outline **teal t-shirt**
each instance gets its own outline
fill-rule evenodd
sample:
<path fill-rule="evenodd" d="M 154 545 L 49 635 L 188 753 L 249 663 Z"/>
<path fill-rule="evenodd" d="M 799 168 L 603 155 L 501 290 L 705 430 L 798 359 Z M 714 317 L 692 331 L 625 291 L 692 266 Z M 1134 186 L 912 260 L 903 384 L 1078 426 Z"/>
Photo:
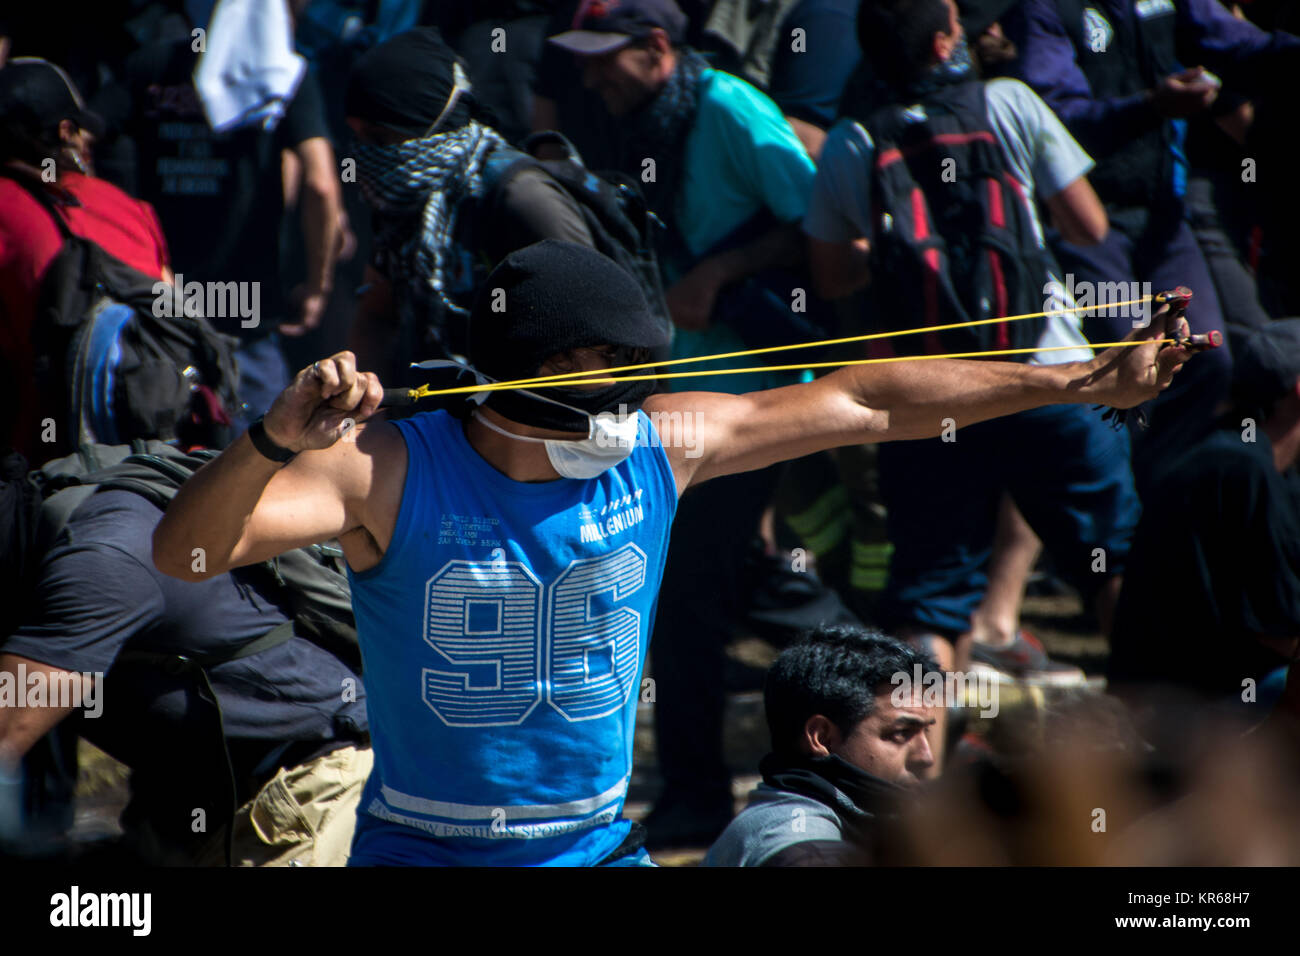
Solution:
<path fill-rule="evenodd" d="M 807 210 L 817 169 L 776 104 L 749 83 L 724 72 L 706 68 L 701 75 L 701 98 L 695 123 L 686 140 L 680 192 L 674 212 L 681 236 L 692 256 L 698 257 L 765 208 L 780 222 L 800 222 Z M 790 384 L 801 379 L 797 372 L 765 372 L 671 380 L 675 391 L 702 390 L 739 393 Z M 676 330 L 672 357 L 677 358 L 744 350 L 739 334 L 726 326 L 715 325 L 698 332 Z M 684 370 L 720 367 L 740 368 L 764 365 L 762 357 L 751 357 L 680 367 Z M 679 277 L 670 271 L 666 277 L 669 283 Z"/>

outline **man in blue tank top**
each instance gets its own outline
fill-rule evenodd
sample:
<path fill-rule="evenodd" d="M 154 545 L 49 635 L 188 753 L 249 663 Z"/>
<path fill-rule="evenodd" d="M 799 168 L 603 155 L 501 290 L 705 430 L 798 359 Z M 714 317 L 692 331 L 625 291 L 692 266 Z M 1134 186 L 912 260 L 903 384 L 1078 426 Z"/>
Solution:
<path fill-rule="evenodd" d="M 1090 402 L 1129 408 L 1156 395 L 1189 353 L 1160 339 L 1187 324 L 1167 311 L 1135 334 L 1141 346 L 1105 352 L 1090 362 L 1053 366 L 950 360 L 846 368 L 812 383 L 740 395 L 694 392 L 650 394 L 653 383 L 605 379 L 589 385 L 478 392 L 463 415 L 442 410 L 363 426 L 384 398 L 381 383 L 344 351 L 303 370 L 258 423 L 183 487 L 154 534 L 154 562 L 167 574 L 193 581 L 336 536 L 348 560 L 365 671 L 375 764 L 363 796 L 350 864 L 436 865 L 649 863 L 620 814 L 631 772 L 634 723 L 642 670 L 677 497 L 694 483 L 845 444 L 934 436 L 953 418 L 959 426 L 1051 403 Z M 638 284 L 609 259 L 576 244 L 547 240 L 510 254 L 492 273 L 471 315 L 470 363 L 484 380 L 506 381 L 623 366 L 662 343 Z"/>

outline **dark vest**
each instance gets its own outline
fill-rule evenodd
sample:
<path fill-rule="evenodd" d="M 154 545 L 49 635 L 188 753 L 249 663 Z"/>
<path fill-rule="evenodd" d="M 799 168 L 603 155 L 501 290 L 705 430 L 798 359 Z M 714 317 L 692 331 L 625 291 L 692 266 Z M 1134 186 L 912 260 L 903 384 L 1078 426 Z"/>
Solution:
<path fill-rule="evenodd" d="M 1176 54 L 1176 0 L 1146 0 L 1142 5 L 1151 12 L 1146 18 L 1138 16 L 1136 0 L 1056 0 L 1059 15 L 1095 99 L 1126 97 L 1154 87 L 1160 78 L 1181 70 Z M 1175 186 L 1176 150 L 1180 150 L 1178 128 L 1168 120 L 1107 154 L 1094 157 L 1097 165 L 1088 178 L 1101 199 L 1110 206 L 1146 206 L 1181 193 Z M 1104 50 L 1093 50 L 1098 30 L 1104 31 Z"/>

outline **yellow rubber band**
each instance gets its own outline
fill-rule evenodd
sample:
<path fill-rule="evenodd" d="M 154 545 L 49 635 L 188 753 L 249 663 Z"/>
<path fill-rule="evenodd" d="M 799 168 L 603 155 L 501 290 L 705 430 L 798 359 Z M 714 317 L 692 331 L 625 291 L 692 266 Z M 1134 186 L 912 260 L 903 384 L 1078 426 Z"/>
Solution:
<path fill-rule="evenodd" d="M 466 394 L 488 391 L 607 384 L 631 381 L 661 380 L 776 371 L 842 367 L 924 360 L 975 358 L 1073 350 L 1085 347 L 1080 345 L 1033 347 L 935 355 L 902 356 L 784 365 L 687 371 L 658 374 L 610 377 L 610 373 L 655 366 L 654 364 L 633 366 L 575 374 L 565 377 L 552 377 L 475 385 L 435 390 L 420 386 L 420 397 Z M 1150 339 L 1142 340 L 1090 344 L 1086 347 L 1097 349 L 1132 347 L 1153 344 L 1177 344 L 1175 339 Z M 576 378 L 580 375 L 601 374 L 603 378 Z M 731 353 L 737 355 L 752 353 Z"/>
<path fill-rule="evenodd" d="M 591 370 L 516 380 L 508 384 L 513 386 L 550 380 L 569 379 L 650 368 L 659 368 L 690 363 L 710 361 L 798 349 L 854 343 L 891 338 L 911 334 L 920 334 L 1063 314 L 1077 314 L 1085 310 L 1075 308 L 1046 311 L 910 329 L 873 333 L 802 343 L 767 347 L 637 364 L 608 369 Z M 1104 309 L 1115 309 L 1152 300 L 1156 296 L 1145 296 L 1132 300 L 1106 304 Z"/>

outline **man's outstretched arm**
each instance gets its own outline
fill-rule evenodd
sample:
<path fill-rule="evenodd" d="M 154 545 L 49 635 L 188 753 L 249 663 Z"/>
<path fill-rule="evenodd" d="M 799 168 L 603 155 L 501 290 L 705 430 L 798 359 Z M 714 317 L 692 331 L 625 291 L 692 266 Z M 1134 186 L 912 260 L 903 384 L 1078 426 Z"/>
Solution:
<path fill-rule="evenodd" d="M 734 396 L 703 392 L 658 396 L 645 403 L 669 453 L 680 492 L 691 482 L 749 470 L 843 445 L 935 437 L 944 431 L 1050 404 L 1086 402 L 1128 408 L 1155 397 L 1190 354 L 1186 348 L 1158 344 L 1158 340 L 1186 328 L 1186 322 L 1164 306 L 1146 329 L 1137 330 L 1129 337 L 1145 345 L 1107 350 L 1089 362 L 1047 366 L 977 360 L 928 360 L 843 368 L 815 382 Z"/>
<path fill-rule="evenodd" d="M 279 464 L 260 455 L 246 433 L 184 483 L 153 534 L 153 560 L 160 571 L 185 580 L 200 580 L 316 542 L 339 537 L 350 562 L 356 553 L 346 536 L 353 532 L 372 533 L 376 523 L 368 508 L 376 485 L 390 480 L 404 445 L 392 426 L 382 423 L 374 430 L 359 425 L 374 412 L 382 398 L 382 385 L 372 373 L 357 373 L 351 352 L 342 352 L 300 372 L 265 415 L 266 435 L 276 444 L 301 453 L 287 464 Z M 376 456 L 386 459 L 383 468 L 374 467 Z"/>

